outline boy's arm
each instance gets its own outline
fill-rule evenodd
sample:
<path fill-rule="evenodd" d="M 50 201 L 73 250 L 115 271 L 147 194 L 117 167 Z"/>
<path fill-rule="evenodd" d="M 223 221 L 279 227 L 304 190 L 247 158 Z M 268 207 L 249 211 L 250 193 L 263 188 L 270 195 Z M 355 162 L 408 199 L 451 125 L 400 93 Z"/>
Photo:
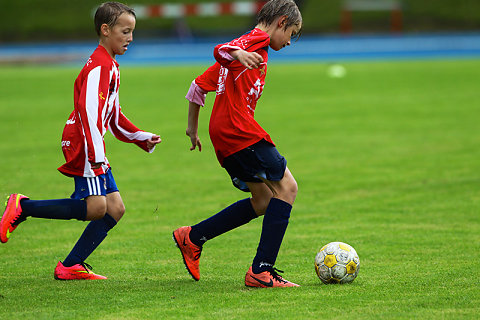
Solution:
<path fill-rule="evenodd" d="M 268 46 L 270 42 L 270 39 L 267 33 L 254 29 L 253 31 L 227 43 L 217 45 L 214 50 L 214 56 L 218 63 L 229 69 L 242 69 L 245 67 L 249 69 L 258 68 L 264 61 L 261 55 L 257 51 Z M 240 63 L 236 63 L 237 60 Z"/>
<path fill-rule="evenodd" d="M 206 96 L 208 92 L 212 92 L 216 90 L 219 74 L 221 68 L 220 64 L 216 63 L 211 66 L 202 74 L 192 81 L 191 85 L 185 98 L 189 101 L 188 122 L 186 131 L 186 135 L 190 137 L 192 145 L 190 150 L 194 150 L 198 146 L 199 152 L 202 149 L 201 142 L 198 136 L 198 123 L 200 107 L 205 105 Z"/>
<path fill-rule="evenodd" d="M 250 70 L 259 68 L 261 64 L 262 64 L 264 60 L 262 56 L 256 52 L 249 52 L 242 49 L 237 49 L 239 50 L 232 50 L 230 53 L 233 59 L 237 60 L 245 67 Z"/>
<path fill-rule="evenodd" d="M 205 102 L 206 95 L 208 91 L 204 90 L 197 84 L 195 79 L 191 84 L 190 88 L 185 98 L 189 101 L 188 122 L 186 131 L 186 135 L 190 137 L 192 145 L 189 150 L 193 151 L 198 146 L 199 151 L 203 150 L 202 149 L 201 142 L 198 135 L 198 123 L 200 108 L 202 106 L 204 106 Z"/>
<path fill-rule="evenodd" d="M 193 151 L 198 145 L 198 150 L 201 151 L 202 147 L 201 142 L 198 135 L 198 121 L 199 117 L 200 105 L 194 102 L 190 101 L 189 100 L 188 122 L 188 123 L 186 131 L 186 135 L 190 137 L 192 145 L 189 150 Z"/>
<path fill-rule="evenodd" d="M 246 51 L 239 47 L 231 46 L 219 45 L 215 47 L 214 54 L 215 59 L 223 66 L 227 68 L 231 68 L 234 61 L 237 60 L 240 64 L 248 69 L 257 69 L 264 60 L 262 56 L 256 52 L 250 52 Z"/>

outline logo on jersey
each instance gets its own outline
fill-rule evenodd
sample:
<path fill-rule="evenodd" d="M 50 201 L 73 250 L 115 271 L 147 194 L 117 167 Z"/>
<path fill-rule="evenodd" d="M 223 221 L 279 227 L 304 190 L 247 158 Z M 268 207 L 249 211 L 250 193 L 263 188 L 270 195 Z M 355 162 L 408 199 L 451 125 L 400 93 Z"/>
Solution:
<path fill-rule="evenodd" d="M 101 91 L 99 95 L 100 99 L 105 100 L 105 97 L 103 97 L 103 91 L 102 93 Z"/>
<path fill-rule="evenodd" d="M 257 79 L 255 83 L 253 88 L 251 88 L 246 98 L 247 104 L 247 106 L 252 114 L 254 113 L 256 102 L 259 99 L 263 92 L 263 86 L 260 79 Z M 251 104 L 252 105 L 254 106 L 252 108 Z"/>
<path fill-rule="evenodd" d="M 263 76 L 266 72 L 266 65 L 265 63 L 262 67 L 262 68 L 259 69 L 260 73 L 260 76 Z"/>
<path fill-rule="evenodd" d="M 237 39 L 231 42 L 230 43 L 231 46 L 238 46 L 243 49 L 245 49 L 248 43 L 248 41 L 249 40 L 245 39 L 239 38 L 241 39 Z"/>
<path fill-rule="evenodd" d="M 228 69 L 221 67 L 219 71 L 219 76 L 217 86 L 216 94 L 219 95 L 224 93 L 225 91 L 225 83 L 228 73 Z"/>

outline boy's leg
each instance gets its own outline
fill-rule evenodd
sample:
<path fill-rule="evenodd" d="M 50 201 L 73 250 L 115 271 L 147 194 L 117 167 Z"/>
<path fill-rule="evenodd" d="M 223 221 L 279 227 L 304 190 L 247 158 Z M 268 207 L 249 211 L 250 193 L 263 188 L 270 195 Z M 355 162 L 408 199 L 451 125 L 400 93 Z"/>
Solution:
<path fill-rule="evenodd" d="M 292 207 L 289 203 L 283 201 L 277 198 L 272 198 L 265 213 L 262 225 L 262 230 L 257 252 L 252 264 L 253 273 L 260 273 L 272 268 L 274 265 L 285 233 L 289 222 L 290 214 Z"/>
<path fill-rule="evenodd" d="M 18 225 L 29 217 L 66 220 L 75 219 L 83 221 L 101 219 L 104 215 L 106 211 L 106 200 L 99 200 L 92 201 L 88 204 L 83 199 L 92 196 L 99 199 L 103 199 L 106 194 L 105 184 L 107 175 L 111 175 L 111 169 L 105 174 L 95 177 L 88 178 L 75 176 L 75 191 L 70 199 L 44 200 L 31 200 L 26 196 L 19 194 L 12 194 L 7 202 L 5 211 L 0 222 L 0 241 L 4 243 L 8 241 L 11 233 L 16 229 Z"/>
<path fill-rule="evenodd" d="M 280 181 L 264 181 L 272 190 L 274 196 L 270 201 L 266 210 L 264 217 L 261 236 L 256 255 L 253 261 L 252 266 L 247 273 L 245 280 L 247 286 L 261 287 L 276 286 L 297 286 L 294 284 L 285 280 L 277 274 L 273 267 L 275 263 L 289 220 L 291 209 L 297 193 L 297 184 L 287 167 L 284 176 Z"/>
<path fill-rule="evenodd" d="M 31 217 L 49 219 L 55 219 L 64 220 L 75 219 L 83 221 L 87 221 L 87 205 L 84 200 L 74 199 L 39 200 L 24 199 L 19 203 L 21 204 L 22 212 L 25 217 Z"/>
<path fill-rule="evenodd" d="M 199 262 L 203 244 L 208 240 L 212 239 L 222 234 L 247 223 L 258 216 L 257 215 L 252 205 L 251 199 L 247 198 L 239 201 L 233 204 L 211 217 L 191 227 L 181 227 L 173 232 L 173 238 L 181 252 L 184 263 L 188 271 L 194 280 L 198 281 L 200 279 Z"/>
<path fill-rule="evenodd" d="M 29 216 L 37 218 L 58 219 L 64 220 L 75 219 L 83 221 L 87 220 L 87 206 L 85 201 L 77 199 L 38 200 L 31 200 L 26 196 L 19 194 L 12 194 L 7 201 L 4 213 L 0 222 L 0 240 L 2 243 L 6 243 L 10 237 L 10 235 L 17 227 L 20 223 L 26 220 Z"/>
<path fill-rule="evenodd" d="M 110 169 L 105 175 L 105 181 L 102 194 L 106 194 L 106 196 L 87 196 L 86 201 L 89 208 L 101 208 L 103 200 L 105 210 L 107 211 L 101 219 L 92 221 L 88 224 L 86 228 L 72 250 L 64 261 L 59 263 L 55 271 L 55 278 L 64 280 L 71 279 L 78 279 L 77 273 L 68 272 L 70 267 L 76 268 L 84 264 L 89 255 L 93 252 L 106 237 L 109 230 L 113 228 L 123 215 L 126 210 Z"/>
<path fill-rule="evenodd" d="M 258 216 L 254 210 L 250 197 L 236 202 L 207 219 L 191 227 L 190 240 L 196 245 L 201 247 L 208 240 L 210 240 L 220 235 L 245 224 Z"/>
<path fill-rule="evenodd" d="M 70 267 L 74 265 L 83 263 L 88 257 L 106 237 L 109 230 L 113 228 L 118 222 L 114 217 L 120 219 L 124 212 L 123 202 L 119 192 L 108 193 L 106 197 L 107 207 L 107 212 L 102 219 L 91 221 L 87 226 L 72 250 L 63 262 L 63 266 Z M 87 203 L 91 199 L 87 198 Z"/>
<path fill-rule="evenodd" d="M 281 179 L 285 170 L 286 161 L 278 152 L 273 145 L 264 140 L 262 140 L 224 159 L 223 166 L 229 174 L 234 185 L 239 189 L 243 191 L 252 193 L 252 198 L 239 201 L 226 208 L 215 215 L 193 226 L 190 234 L 190 238 L 193 243 L 201 247 L 204 242 L 217 236 L 247 223 L 265 212 L 265 208 L 273 194 L 270 186 L 266 185 L 263 181 L 257 174 L 262 171 L 266 175 L 266 168 L 273 167 L 274 175 Z"/>
<path fill-rule="evenodd" d="M 284 177 L 279 181 L 268 181 L 264 182 L 272 189 L 274 196 L 270 201 L 266 210 L 262 226 L 262 231 L 260 241 L 257 249 L 257 253 L 253 261 L 252 268 L 254 273 L 259 273 L 273 267 L 275 263 L 289 220 L 291 209 L 297 193 L 297 186 L 293 177 L 287 167 Z"/>

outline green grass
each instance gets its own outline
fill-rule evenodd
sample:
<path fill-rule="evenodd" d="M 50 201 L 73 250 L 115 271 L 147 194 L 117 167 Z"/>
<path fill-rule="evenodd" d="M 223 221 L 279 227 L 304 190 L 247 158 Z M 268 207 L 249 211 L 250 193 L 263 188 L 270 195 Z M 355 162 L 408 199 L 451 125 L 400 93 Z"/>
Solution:
<path fill-rule="evenodd" d="M 202 153 L 188 151 L 189 141 L 185 135 L 187 105 L 184 96 L 190 81 L 206 67 L 122 67 L 121 104 L 126 115 L 142 129 L 160 133 L 164 141 L 151 156 L 133 145 L 121 143 L 107 134 L 107 152 L 127 209 L 126 215 L 87 261 L 95 267 L 94 271 L 108 276 L 110 280 L 95 282 L 61 282 L 53 280 L 53 270 L 58 260 L 63 260 L 87 224 L 82 222 L 38 220 L 31 218 L 17 229 L 8 243 L 0 246 L 0 318 L 11 319 L 161 319 L 165 318 L 234 319 L 318 318 L 335 319 L 413 319 L 476 318 L 480 310 L 480 193 L 480 150 L 478 92 L 479 60 L 457 61 L 416 61 L 345 64 L 348 74 L 342 79 L 327 78 L 325 64 L 271 64 L 264 93 L 257 108 L 257 119 L 274 139 L 299 184 L 299 193 L 277 262 L 278 267 L 286 271 L 286 278 L 303 286 L 293 289 L 255 290 L 244 288 L 243 278 L 256 250 L 261 227 L 261 218 L 209 242 L 205 247 L 201 262 L 202 280 L 197 283 L 190 279 L 171 240 L 171 231 L 178 226 L 196 223 L 246 195 L 233 188 L 224 170 L 217 164 L 207 131 L 213 95 L 208 97 L 208 105 L 201 113 L 201 136 L 204 146 Z M 35 67 L 3 67 L 0 71 L 0 197 L 19 191 L 35 199 L 65 198 L 72 192 L 73 182 L 56 171 L 63 159 L 60 148 L 61 131 L 72 107 L 73 82 L 79 70 L 75 68 Z M 324 285 L 316 278 L 313 262 L 317 249 L 331 241 L 344 241 L 355 247 L 362 261 L 359 276 L 351 285 Z"/>

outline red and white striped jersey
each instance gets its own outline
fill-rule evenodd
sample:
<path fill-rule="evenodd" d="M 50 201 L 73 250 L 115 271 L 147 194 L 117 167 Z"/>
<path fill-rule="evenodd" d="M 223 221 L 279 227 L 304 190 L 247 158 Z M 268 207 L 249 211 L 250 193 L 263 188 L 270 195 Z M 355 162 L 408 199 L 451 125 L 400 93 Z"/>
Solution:
<path fill-rule="evenodd" d="M 104 138 L 107 128 L 119 140 L 126 142 L 134 143 L 146 151 L 153 153 L 153 149 L 149 150 L 146 141 L 154 135 L 141 130 L 131 123 L 122 112 L 119 103 L 119 95 L 120 75 L 117 62 L 109 55 L 105 48 L 99 45 L 87 61 L 74 83 L 74 109 L 67 121 L 62 136 L 62 149 L 66 162 L 57 170 L 68 176 L 94 177 L 104 173 L 109 166 L 106 156 Z M 104 163 L 98 170 L 92 168 L 93 163 Z"/>

